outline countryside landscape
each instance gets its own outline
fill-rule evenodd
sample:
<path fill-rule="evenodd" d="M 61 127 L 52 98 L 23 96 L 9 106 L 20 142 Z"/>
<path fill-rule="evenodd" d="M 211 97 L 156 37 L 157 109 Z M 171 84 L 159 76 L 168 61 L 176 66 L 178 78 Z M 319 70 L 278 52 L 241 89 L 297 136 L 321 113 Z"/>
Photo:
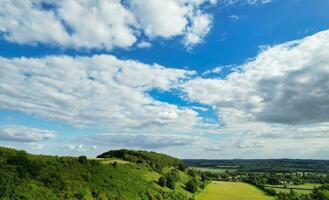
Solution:
<path fill-rule="evenodd" d="M 167 155 L 154 152 L 127 150 L 112 150 L 99 155 L 95 158 L 89 158 L 85 156 L 73 157 L 65 157 L 38 155 L 32 155 L 22 151 L 1 147 L 0 151 L 1 159 L 0 177 L 1 185 L 1 199 L 141 199 L 165 199 L 228 200 L 234 199 L 239 200 L 249 199 L 260 200 L 323 200 L 328 199 L 329 189 L 329 161 L 313 160 L 254 160 L 250 161 L 242 160 L 210 160 L 187 160 L 183 161 Z"/>
<path fill-rule="evenodd" d="M 329 200 L 329 0 L 0 0 L 0 200 Z"/>

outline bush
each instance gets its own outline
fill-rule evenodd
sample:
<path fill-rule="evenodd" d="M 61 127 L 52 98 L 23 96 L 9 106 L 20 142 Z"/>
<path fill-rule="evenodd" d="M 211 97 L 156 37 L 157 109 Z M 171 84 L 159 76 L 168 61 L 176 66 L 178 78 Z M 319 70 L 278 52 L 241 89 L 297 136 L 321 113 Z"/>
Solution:
<path fill-rule="evenodd" d="M 194 178 L 192 179 L 190 179 L 186 184 L 186 190 L 192 193 L 195 193 L 198 189 L 198 181 Z"/>
<path fill-rule="evenodd" d="M 158 181 L 158 184 L 163 187 L 167 186 L 167 178 L 165 176 L 161 176 Z"/>
<path fill-rule="evenodd" d="M 88 161 L 86 156 L 79 156 L 78 158 L 78 162 L 82 164 L 86 164 Z"/>

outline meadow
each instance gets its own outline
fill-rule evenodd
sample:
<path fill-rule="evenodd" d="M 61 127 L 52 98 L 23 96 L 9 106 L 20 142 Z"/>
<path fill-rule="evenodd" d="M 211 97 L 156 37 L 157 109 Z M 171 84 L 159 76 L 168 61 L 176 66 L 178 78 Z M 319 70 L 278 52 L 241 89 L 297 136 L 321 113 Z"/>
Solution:
<path fill-rule="evenodd" d="M 236 171 L 236 169 L 228 168 L 211 167 L 189 167 L 192 169 L 198 170 L 206 172 L 219 173 L 234 172 Z"/>
<path fill-rule="evenodd" d="M 318 184 L 306 183 L 308 184 L 296 185 L 289 185 L 286 187 L 285 187 L 281 185 L 266 185 L 267 188 L 271 188 L 278 192 L 290 193 L 290 190 L 292 190 L 297 193 L 302 194 L 308 194 L 312 193 L 312 192 L 315 187 L 318 187 L 322 184 Z"/>
<path fill-rule="evenodd" d="M 245 200 L 249 199 L 256 200 L 274 200 L 274 198 L 267 195 L 263 192 L 254 186 L 245 183 L 237 182 L 222 182 L 214 181 L 209 184 L 208 184 L 204 190 L 196 196 L 196 200 L 234 200 Z"/>

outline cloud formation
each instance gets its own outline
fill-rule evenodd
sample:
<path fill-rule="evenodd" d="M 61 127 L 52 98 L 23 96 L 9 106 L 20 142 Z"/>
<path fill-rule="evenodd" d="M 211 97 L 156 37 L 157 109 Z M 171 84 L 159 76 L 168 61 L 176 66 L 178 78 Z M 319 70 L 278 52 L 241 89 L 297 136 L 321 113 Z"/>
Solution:
<path fill-rule="evenodd" d="M 56 132 L 48 130 L 34 128 L 21 126 L 1 126 L 0 129 L 0 140 L 6 141 L 10 141 L 28 143 L 38 142 L 48 140 L 55 137 L 56 136 Z"/>
<path fill-rule="evenodd" d="M 90 57 L 53 56 L 41 58 L 0 58 L 0 107 L 27 113 L 31 115 L 53 120 L 65 122 L 76 127 L 91 126 L 96 123 L 98 127 L 110 128 L 113 132 L 136 131 L 143 129 L 147 129 L 152 132 L 153 128 L 167 132 L 176 132 L 180 130 L 190 131 L 199 121 L 198 113 L 193 110 L 153 99 L 149 94 L 149 90 L 159 90 L 168 91 L 178 85 L 185 79 L 191 76 L 194 72 L 185 70 L 166 68 L 157 64 L 149 65 L 129 60 L 120 60 L 113 56 L 107 55 L 98 55 Z"/>
<path fill-rule="evenodd" d="M 212 151 L 216 152 L 217 151 L 221 151 L 222 149 L 222 147 L 218 145 L 212 145 L 208 147 L 203 148 L 208 151 Z"/>
<path fill-rule="evenodd" d="M 215 106 L 222 118 L 224 124 L 228 124 L 242 122 L 259 122 L 285 124 L 289 125 L 308 124 L 315 124 L 329 122 L 329 83 L 329 59 L 328 55 L 329 47 L 329 31 L 323 31 L 312 36 L 299 40 L 265 48 L 255 59 L 250 61 L 239 67 L 240 70 L 234 72 L 223 78 L 216 78 L 208 79 L 198 78 L 188 81 L 183 87 L 189 99 L 198 102 Z"/>
<path fill-rule="evenodd" d="M 180 135 L 173 135 L 151 134 L 100 134 L 96 135 L 92 135 L 79 139 L 87 144 L 91 144 L 95 145 L 106 146 L 110 148 L 117 147 L 122 147 L 122 146 L 130 148 L 154 149 L 166 148 L 166 147 L 190 145 L 196 143 L 200 138 L 196 136 Z"/>
<path fill-rule="evenodd" d="M 85 145 L 81 144 L 77 145 L 67 144 L 69 145 L 64 145 L 63 147 L 65 150 L 77 153 L 88 153 L 88 152 L 97 150 L 97 146 L 91 145 Z"/>
<path fill-rule="evenodd" d="M 123 48 L 127 48 L 132 46 L 144 36 L 151 40 L 156 37 L 164 38 L 166 39 L 178 36 L 182 37 L 186 46 L 194 45 L 200 43 L 205 36 L 209 32 L 211 25 L 211 15 L 205 12 L 202 8 L 206 5 L 216 4 L 216 0 L 131 0 L 127 1 L 113 0 L 88 0 L 84 1 L 72 0 L 68 1 L 62 0 L 5 0 L 0 2 L 0 31 L 2 38 L 8 41 L 23 44 L 30 44 L 43 43 L 68 48 L 103 49 L 110 50 L 116 47 Z"/>

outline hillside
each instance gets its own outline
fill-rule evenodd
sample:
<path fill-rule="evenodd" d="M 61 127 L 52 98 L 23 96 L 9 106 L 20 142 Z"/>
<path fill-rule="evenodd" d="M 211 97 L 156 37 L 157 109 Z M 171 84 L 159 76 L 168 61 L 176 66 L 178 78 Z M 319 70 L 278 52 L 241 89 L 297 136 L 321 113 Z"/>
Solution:
<path fill-rule="evenodd" d="M 88 160 L 85 156 L 75 157 L 65 157 L 38 155 L 32 155 L 25 152 L 7 148 L 0 147 L 0 199 L 45 199 L 49 200 L 56 199 L 113 199 L 128 200 L 132 199 L 136 200 L 141 199 L 173 199 L 177 200 L 190 199 L 192 194 L 184 189 L 185 182 L 192 177 L 174 167 L 180 164 L 179 160 L 162 154 L 142 152 L 136 152 L 124 150 L 114 152 L 126 152 L 122 155 L 144 155 L 143 160 L 147 161 L 146 163 L 136 159 L 136 163 L 132 162 L 106 162 L 95 159 Z M 163 187 L 158 184 L 159 177 L 177 173 L 173 188 Z M 117 153 L 115 158 L 124 158 L 131 161 L 127 156 L 121 157 Z M 160 167 L 164 167 L 158 171 L 154 171 L 153 166 Z M 105 157 L 110 155 L 108 152 L 98 157 Z"/>
<path fill-rule="evenodd" d="M 160 171 L 162 168 L 171 166 L 178 167 L 184 163 L 182 161 L 178 159 L 164 154 L 154 152 L 140 151 L 142 150 L 136 151 L 124 149 L 120 149 L 122 150 L 113 150 L 109 151 L 97 156 L 97 158 L 116 158 L 131 162 L 138 163 L 145 163 L 149 164 L 156 170 Z"/>

